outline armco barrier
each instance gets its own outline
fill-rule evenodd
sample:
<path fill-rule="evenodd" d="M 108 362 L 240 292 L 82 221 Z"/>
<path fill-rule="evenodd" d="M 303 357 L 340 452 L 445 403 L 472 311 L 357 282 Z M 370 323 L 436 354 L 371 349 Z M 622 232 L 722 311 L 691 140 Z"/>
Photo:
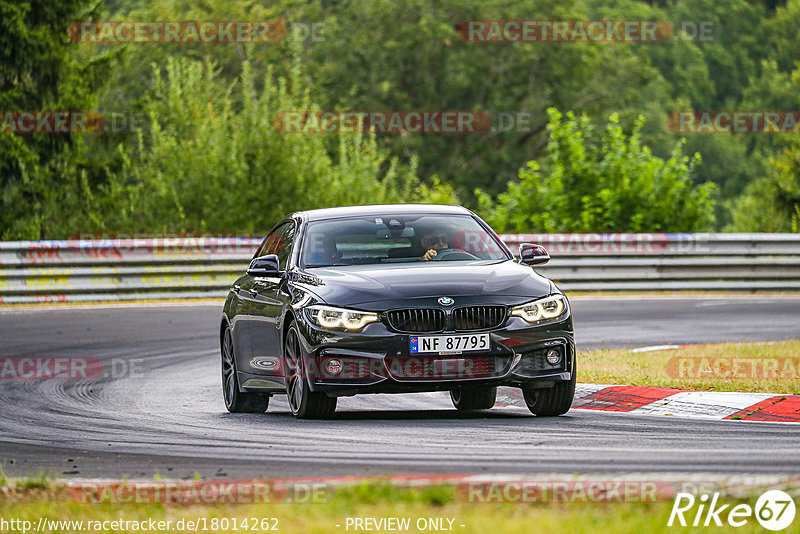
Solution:
<path fill-rule="evenodd" d="M 556 281 L 564 291 L 658 291 L 662 290 L 787 291 L 800 291 L 800 234 L 534 234 L 501 236 L 515 254 L 520 243 L 532 242 L 544 245 L 553 259 L 546 265 L 536 270 Z"/>
<path fill-rule="evenodd" d="M 551 263 L 536 269 L 553 279 L 566 291 L 719 290 L 738 291 L 800 291 L 800 234 L 529 234 L 501 236 L 515 254 L 521 242 L 542 243 L 552 255 Z M 244 269 L 259 243 L 259 238 L 202 238 L 179 239 L 142 239 L 11 242 L 0 243 L 0 302 L 7 303 L 181 298 L 188 297 L 222 297 L 232 282 Z"/>
<path fill-rule="evenodd" d="M 0 243 L 0 303 L 91 301 L 201 297 L 220 297 L 246 266 L 260 242 L 258 238 L 197 238 L 79 240 Z"/>

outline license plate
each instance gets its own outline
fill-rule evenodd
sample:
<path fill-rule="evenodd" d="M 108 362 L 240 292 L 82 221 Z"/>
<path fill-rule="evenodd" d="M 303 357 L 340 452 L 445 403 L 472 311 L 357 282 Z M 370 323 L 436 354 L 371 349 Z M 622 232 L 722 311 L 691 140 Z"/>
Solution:
<path fill-rule="evenodd" d="M 446 354 L 459 354 L 463 352 L 482 352 L 490 350 L 490 336 L 487 332 L 482 334 L 460 335 L 424 336 L 410 336 L 410 353 L 415 354 L 427 353 Z"/>

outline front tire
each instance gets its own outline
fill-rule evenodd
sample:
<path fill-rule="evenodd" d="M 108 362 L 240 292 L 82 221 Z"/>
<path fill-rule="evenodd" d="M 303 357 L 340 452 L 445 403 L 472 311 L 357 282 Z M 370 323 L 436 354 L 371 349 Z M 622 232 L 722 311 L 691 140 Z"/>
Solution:
<path fill-rule="evenodd" d="M 311 392 L 306 375 L 306 365 L 300 342 L 300 335 L 296 325 L 292 324 L 287 332 L 284 349 L 286 377 L 287 400 L 292 413 L 299 419 L 329 419 L 335 411 L 337 403 L 337 397 L 329 397 L 321 392 Z"/>
<path fill-rule="evenodd" d="M 457 410 L 462 411 L 482 410 L 492 408 L 496 401 L 497 387 L 467 386 L 463 386 L 450 391 L 450 394 L 453 404 Z"/>
<path fill-rule="evenodd" d="M 221 347 L 223 396 L 227 410 L 232 413 L 264 413 L 268 408 L 270 396 L 266 394 L 240 391 L 237 372 L 231 332 L 228 326 L 224 333 Z"/>
<path fill-rule="evenodd" d="M 531 413 L 538 416 L 557 416 L 567 413 L 571 407 L 574 398 L 576 386 L 576 372 L 575 359 L 573 355 L 572 366 L 571 379 L 568 381 L 557 382 L 553 387 L 542 389 L 523 389 L 523 395 L 527 406 Z"/>

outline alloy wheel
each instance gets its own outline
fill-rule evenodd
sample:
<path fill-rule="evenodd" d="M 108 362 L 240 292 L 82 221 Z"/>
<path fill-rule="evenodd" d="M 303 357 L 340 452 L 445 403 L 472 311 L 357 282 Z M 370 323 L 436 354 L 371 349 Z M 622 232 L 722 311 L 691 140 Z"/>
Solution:
<path fill-rule="evenodd" d="M 304 367 L 302 357 L 299 340 L 294 329 L 290 329 L 287 336 L 285 357 L 286 361 L 287 379 L 287 395 L 288 403 L 293 414 L 297 414 L 300 410 L 302 404 L 304 392 L 304 387 L 303 380 L 305 379 L 303 371 Z"/>
<path fill-rule="evenodd" d="M 232 340 L 230 329 L 225 329 L 222 351 L 222 375 L 224 399 L 227 407 L 230 408 L 234 402 L 235 392 L 237 385 L 235 375 L 235 363 Z"/>

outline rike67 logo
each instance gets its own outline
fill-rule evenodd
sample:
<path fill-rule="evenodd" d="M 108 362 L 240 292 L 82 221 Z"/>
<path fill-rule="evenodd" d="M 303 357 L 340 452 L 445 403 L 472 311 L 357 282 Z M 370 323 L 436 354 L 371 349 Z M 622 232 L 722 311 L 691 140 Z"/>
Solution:
<path fill-rule="evenodd" d="M 745 525 L 754 517 L 763 528 L 773 531 L 779 531 L 788 527 L 794 520 L 796 509 L 793 498 L 785 492 L 780 490 L 770 490 L 761 495 L 753 508 L 748 504 L 738 504 L 731 508 L 731 504 L 719 504 L 719 493 L 715 493 L 711 496 L 704 494 L 697 498 L 693 494 L 680 492 L 676 496 L 668 522 L 668 526 L 716 526 L 720 527 L 726 524 L 733 527 L 740 527 Z"/>

